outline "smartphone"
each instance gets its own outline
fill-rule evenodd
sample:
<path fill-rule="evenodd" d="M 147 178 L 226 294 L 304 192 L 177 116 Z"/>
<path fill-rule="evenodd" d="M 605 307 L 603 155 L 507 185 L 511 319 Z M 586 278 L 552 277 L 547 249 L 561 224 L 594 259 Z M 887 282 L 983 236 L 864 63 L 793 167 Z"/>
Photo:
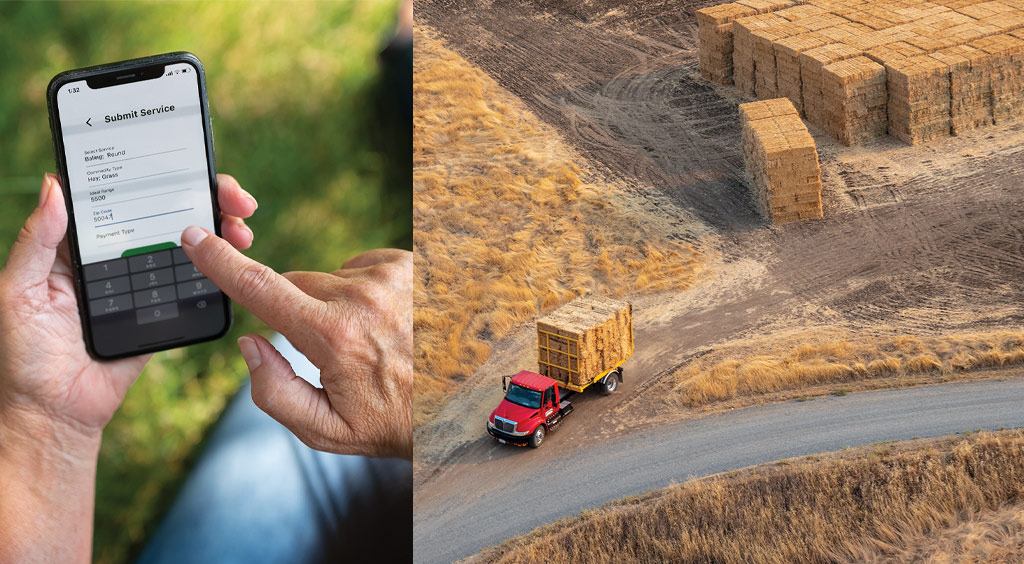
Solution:
<path fill-rule="evenodd" d="M 169 349 L 219 338 L 231 328 L 231 309 L 229 299 L 191 263 L 180 247 L 180 234 L 188 225 L 198 225 L 220 236 L 220 213 L 218 204 L 213 141 L 203 66 L 192 53 L 177 52 L 63 72 L 52 79 L 46 91 L 55 156 L 69 217 L 67 236 L 86 348 L 93 358 L 109 360 Z"/>

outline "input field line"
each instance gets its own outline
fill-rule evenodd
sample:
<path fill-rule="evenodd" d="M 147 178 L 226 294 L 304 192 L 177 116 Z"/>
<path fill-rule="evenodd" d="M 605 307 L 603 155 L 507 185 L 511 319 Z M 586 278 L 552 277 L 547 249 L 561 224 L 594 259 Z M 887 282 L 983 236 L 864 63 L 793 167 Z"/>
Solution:
<path fill-rule="evenodd" d="M 156 217 L 184 212 L 193 210 L 195 209 L 190 207 L 185 209 L 178 210 L 156 214 L 125 220 L 104 224 L 94 225 L 95 228 L 99 228 L 135 221 Z"/>
<path fill-rule="evenodd" d="M 88 165 L 87 168 L 99 168 L 104 166 L 108 164 L 116 163 L 141 158 L 171 153 L 180 151 L 188 149 L 187 148 L 182 148 L 143 155 L 121 159 L 111 161 L 107 161 L 98 164 Z M 87 174 L 89 171 L 87 170 Z"/>
<path fill-rule="evenodd" d="M 180 235 L 181 231 L 178 230 L 144 237 L 139 237 L 121 241 L 117 241 L 101 245 L 97 245 L 97 248 L 112 246 L 117 245 L 124 245 L 128 243 L 161 237 L 168 235 L 172 235 L 176 234 Z"/>
<path fill-rule="evenodd" d="M 133 181 L 152 177 L 157 176 L 175 173 L 185 171 L 190 169 L 184 167 L 183 169 L 179 169 L 137 177 L 128 179 L 120 180 L 103 184 L 94 185 L 89 187 L 91 189 L 107 186 L 115 184 Z"/>
<path fill-rule="evenodd" d="M 190 188 L 181 189 L 175 190 L 133 198 L 121 200 L 114 202 L 101 201 L 93 204 L 93 208 L 102 206 L 106 206 L 128 202 L 148 198 L 156 197 L 164 195 L 188 191 L 192 190 Z"/>

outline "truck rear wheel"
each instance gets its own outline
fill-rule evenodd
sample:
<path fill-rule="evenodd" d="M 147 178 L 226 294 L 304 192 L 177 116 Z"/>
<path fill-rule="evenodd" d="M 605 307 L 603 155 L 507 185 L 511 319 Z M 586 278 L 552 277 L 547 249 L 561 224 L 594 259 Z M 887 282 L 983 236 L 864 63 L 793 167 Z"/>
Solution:
<path fill-rule="evenodd" d="M 600 390 L 603 395 L 609 395 L 616 391 L 618 384 L 618 376 L 616 372 L 612 370 L 602 381 Z"/>
<path fill-rule="evenodd" d="M 546 433 L 545 427 L 543 425 L 539 425 L 535 430 L 531 436 L 529 442 L 530 447 L 535 448 L 539 448 L 544 440 Z"/>

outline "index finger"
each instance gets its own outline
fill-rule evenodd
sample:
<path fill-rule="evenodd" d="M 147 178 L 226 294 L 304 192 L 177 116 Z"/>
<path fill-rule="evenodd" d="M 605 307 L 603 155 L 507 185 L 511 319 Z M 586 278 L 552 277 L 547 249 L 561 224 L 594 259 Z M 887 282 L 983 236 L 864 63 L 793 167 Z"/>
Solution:
<path fill-rule="evenodd" d="M 191 226 L 183 232 L 181 240 L 183 249 L 198 269 L 209 278 L 227 295 L 250 311 L 269 326 L 282 334 L 298 347 L 317 343 L 316 338 L 322 331 L 308 331 L 323 319 L 322 310 L 326 305 L 303 292 L 292 283 L 269 267 L 242 255 L 226 241 L 196 226 Z"/>

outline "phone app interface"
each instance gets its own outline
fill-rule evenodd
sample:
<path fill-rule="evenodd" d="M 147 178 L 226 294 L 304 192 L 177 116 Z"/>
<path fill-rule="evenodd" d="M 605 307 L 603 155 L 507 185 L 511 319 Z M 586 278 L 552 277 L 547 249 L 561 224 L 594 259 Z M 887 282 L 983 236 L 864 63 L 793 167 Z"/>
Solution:
<path fill-rule="evenodd" d="M 197 69 L 188 63 L 167 64 L 159 78 L 93 88 L 84 80 L 64 84 L 57 96 L 58 107 L 77 239 L 89 316 L 94 327 L 116 342 L 110 346 L 141 347 L 160 342 L 195 336 L 182 317 L 219 326 L 213 312 L 223 317 L 220 291 L 193 266 L 179 246 L 181 232 L 191 224 L 215 230 Z"/>

